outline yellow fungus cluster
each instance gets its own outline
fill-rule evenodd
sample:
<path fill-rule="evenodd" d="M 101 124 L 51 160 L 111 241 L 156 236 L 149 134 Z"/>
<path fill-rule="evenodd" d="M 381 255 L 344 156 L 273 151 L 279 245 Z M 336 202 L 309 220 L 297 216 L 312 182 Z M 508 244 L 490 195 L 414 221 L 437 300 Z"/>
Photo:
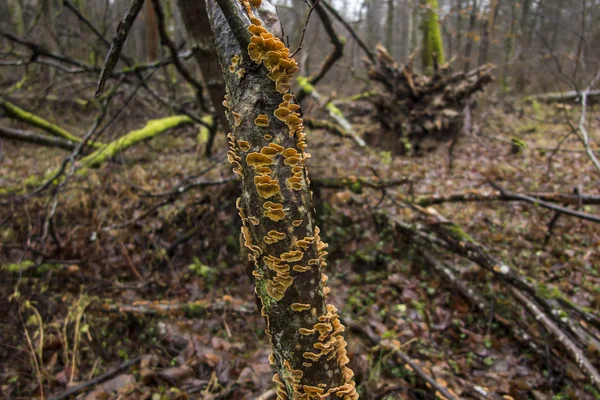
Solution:
<path fill-rule="evenodd" d="M 231 63 L 228 68 L 231 73 L 235 73 L 237 75 L 238 79 L 242 79 L 245 74 L 245 69 L 240 67 L 239 69 L 238 67 L 240 64 L 241 59 L 240 55 L 234 55 L 231 59 Z"/>
<path fill-rule="evenodd" d="M 309 390 L 303 389 L 306 394 L 310 392 L 314 396 L 308 398 L 325 398 L 335 393 L 339 397 L 351 399 L 357 398 L 352 379 L 354 373 L 346 366 L 349 362 L 346 351 L 346 342 L 342 335 L 345 329 L 339 320 L 337 310 L 334 305 L 329 304 L 325 315 L 319 317 L 319 322 L 315 324 L 312 329 L 300 328 L 298 332 L 302 335 L 307 335 L 319 334 L 318 339 L 313 345 L 315 352 L 304 352 L 303 357 L 311 364 L 317 362 L 323 357 L 330 359 L 336 358 L 344 376 L 345 384 L 341 386 L 330 389 L 326 391 L 322 388 L 314 389 L 314 387 Z"/>
<path fill-rule="evenodd" d="M 263 215 L 267 217 L 272 221 L 277 222 L 281 220 L 285 217 L 285 213 L 283 210 L 283 204 L 274 203 L 270 201 L 268 201 L 263 204 L 264 211 Z"/>
<path fill-rule="evenodd" d="M 310 309 L 311 308 L 310 304 L 298 303 L 294 303 L 291 305 L 291 309 L 296 312 L 306 311 Z"/>
<path fill-rule="evenodd" d="M 254 122 L 256 126 L 265 127 L 269 126 L 269 118 L 267 115 L 263 114 L 259 114 L 255 120 Z"/>
<path fill-rule="evenodd" d="M 303 250 L 307 250 L 310 245 L 315 242 L 315 238 L 313 235 L 312 237 L 308 236 L 296 241 L 295 244 L 298 247 L 302 248 Z"/>
<path fill-rule="evenodd" d="M 264 237 L 263 241 L 268 244 L 273 244 L 278 242 L 279 241 L 284 239 L 286 235 L 284 233 L 273 230 L 272 230 L 268 232 L 267 236 Z"/>
<path fill-rule="evenodd" d="M 234 126 L 237 127 L 241 125 L 241 115 L 239 113 L 232 111 L 232 114 L 234 118 Z"/>
<path fill-rule="evenodd" d="M 267 281 L 266 289 L 269 296 L 278 301 L 282 299 L 287 289 L 293 282 L 293 277 L 290 276 L 290 266 L 287 264 L 283 264 L 284 261 L 280 258 L 272 256 L 265 256 L 263 259 L 269 269 L 275 272 L 275 276 Z"/>
<path fill-rule="evenodd" d="M 251 147 L 250 146 L 249 142 L 240 140 L 240 141 L 237 142 L 238 146 L 239 147 L 241 151 L 245 152 L 249 151 Z"/>
<path fill-rule="evenodd" d="M 240 164 L 241 158 L 237 155 L 235 150 L 236 148 L 236 141 L 234 137 L 230 131 L 227 136 L 229 143 L 229 149 L 227 155 L 228 161 L 234 166 L 233 171 L 236 174 L 243 177 L 242 169 L 242 165 Z"/>
<path fill-rule="evenodd" d="M 283 147 L 275 143 L 271 143 L 267 146 L 265 146 L 258 152 L 253 152 L 246 155 L 246 164 L 253 167 L 256 174 L 254 178 L 254 183 L 258 193 L 261 197 L 267 199 L 279 193 L 280 187 L 277 180 L 271 177 L 272 169 L 267 166 L 274 164 L 274 157 L 283 151 Z"/>

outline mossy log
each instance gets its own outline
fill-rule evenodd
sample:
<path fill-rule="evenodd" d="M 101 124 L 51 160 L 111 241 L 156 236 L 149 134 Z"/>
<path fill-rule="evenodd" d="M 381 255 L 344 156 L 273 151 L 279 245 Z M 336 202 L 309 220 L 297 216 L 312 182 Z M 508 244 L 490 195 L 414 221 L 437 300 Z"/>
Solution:
<path fill-rule="evenodd" d="M 78 168 L 76 174 L 80 176 L 86 175 L 90 168 L 96 168 L 125 150 L 143 141 L 151 139 L 168 130 L 184 124 L 194 123 L 188 116 L 172 116 L 170 117 L 148 121 L 144 127 L 130 132 L 95 151 L 77 161 Z M 2 188 L 1 194 L 16 194 L 25 192 L 28 187 L 39 186 L 53 179 L 53 184 L 57 184 L 64 178 L 60 176 L 60 167 L 46 174 L 42 177 L 32 177 L 26 180 L 25 185 L 17 187 Z"/>
<path fill-rule="evenodd" d="M 74 135 L 63 128 L 44 119 L 30 112 L 24 110 L 15 105 L 14 104 L 3 99 L 0 99 L 0 108 L 10 117 L 22 121 L 46 131 L 50 135 L 71 141 L 71 142 L 80 143 L 82 139 Z M 100 143 L 94 143 L 90 145 L 97 148 L 104 146 Z"/>
<path fill-rule="evenodd" d="M 182 115 L 172 116 L 160 119 L 149 120 L 144 127 L 130 132 L 106 145 L 85 157 L 80 160 L 81 167 L 80 173 L 84 173 L 85 169 L 98 167 L 103 163 L 129 148 L 145 140 L 151 139 L 168 130 L 184 124 L 189 124 L 194 123 L 190 117 Z"/>
<path fill-rule="evenodd" d="M 325 302 L 328 293 L 327 278 L 321 271 L 325 266 L 326 244 L 321 241 L 316 223 L 305 160 L 311 156 L 306 152 L 306 138 L 299 104 L 291 93 L 291 78 L 299 68 L 282 41 L 279 22 L 275 7 L 263 0 L 217 0 L 218 5 L 208 0 L 209 19 L 216 38 L 216 47 L 226 84 L 227 97 L 223 104 L 228 108 L 230 149 L 227 157 L 234 167 L 234 172 L 242 177 L 242 194 L 237 203 L 243 225 L 241 239 L 248 261 L 253 267 L 255 290 L 273 350 L 270 360 L 277 370 L 274 380 L 278 385 L 278 398 L 324 398 L 357 399 L 352 370 L 347 367 L 346 343 L 342 334 L 344 330 L 334 306 Z"/>
<path fill-rule="evenodd" d="M 465 106 L 469 104 L 474 94 L 483 90 L 485 86 L 492 81 L 493 65 L 487 64 L 466 73 L 453 73 L 448 64 L 439 65 L 434 61 L 434 73 L 430 76 L 420 75 L 413 71 L 412 59 L 405 65 L 398 65 L 382 46 L 378 46 L 376 63 L 367 63 L 369 78 L 381 84 L 384 88 L 378 95 L 369 97 L 375 108 L 376 112 L 374 116 L 384 132 L 372 132 L 366 140 L 370 144 L 393 149 L 399 153 L 412 149 L 419 150 L 424 147 L 423 142 L 429 139 L 437 141 L 451 140 L 459 134 L 463 127 Z"/>

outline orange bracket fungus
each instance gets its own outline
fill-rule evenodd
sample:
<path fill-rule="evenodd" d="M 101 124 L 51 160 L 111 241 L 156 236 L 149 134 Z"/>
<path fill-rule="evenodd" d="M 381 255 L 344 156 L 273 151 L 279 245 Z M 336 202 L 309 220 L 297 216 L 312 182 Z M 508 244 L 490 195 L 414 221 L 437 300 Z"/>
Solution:
<path fill-rule="evenodd" d="M 254 123 L 258 126 L 265 127 L 269 126 L 269 118 L 267 115 L 261 114 L 254 120 Z"/>
<path fill-rule="evenodd" d="M 334 306 L 326 303 L 327 277 L 321 271 L 326 265 L 327 245 L 322 241 L 316 222 L 305 161 L 311 157 L 305 150 L 307 146 L 300 106 L 291 92 L 291 83 L 299 65 L 278 35 L 280 27 L 275 8 L 266 1 L 254 0 L 217 0 L 208 3 L 209 19 L 218 41 L 216 45 L 227 87 L 227 97 L 222 104 L 229 110 L 228 116 L 232 132 L 228 136 L 230 148 L 227 157 L 235 172 L 242 177 L 242 193 L 236 204 L 242 221 L 241 241 L 254 268 L 252 272 L 261 315 L 265 317 L 266 329 L 273 351 L 270 361 L 277 371 L 273 378 L 277 385 L 277 399 L 358 399 L 352 372 L 347 366 L 346 343 L 343 337 L 344 330 Z"/>

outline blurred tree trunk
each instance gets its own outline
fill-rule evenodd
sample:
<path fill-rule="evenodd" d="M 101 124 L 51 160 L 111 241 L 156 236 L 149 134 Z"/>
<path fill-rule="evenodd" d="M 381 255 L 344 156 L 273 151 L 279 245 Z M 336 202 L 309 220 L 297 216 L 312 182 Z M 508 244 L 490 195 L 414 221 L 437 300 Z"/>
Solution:
<path fill-rule="evenodd" d="M 551 29 L 552 33 L 550 45 L 552 51 L 556 51 L 557 49 L 558 34 L 560 30 L 562 12 L 563 4 L 563 0 L 559 0 L 554 12 L 552 19 L 551 25 Z"/>
<path fill-rule="evenodd" d="M 326 303 L 327 277 L 321 273 L 325 265 L 326 245 L 320 240 L 305 161 L 310 156 L 305 152 L 306 142 L 300 108 L 290 91 L 290 82 L 298 66 L 281 40 L 281 31 L 275 8 L 263 0 L 258 14 L 247 0 L 218 0 L 219 6 L 209 0 L 208 7 L 210 20 L 216 40 L 216 46 L 228 92 L 227 105 L 231 131 L 228 157 L 236 173 L 242 176 L 242 194 L 237 203 L 242 222 L 242 247 L 254 269 L 255 292 L 267 326 L 266 331 L 271 341 L 273 352 L 270 360 L 278 370 L 273 380 L 278 383 L 278 398 L 342 398 L 350 400 L 358 398 L 348 363 L 342 326 L 334 306 Z M 241 80 L 238 75 L 239 70 L 246 72 Z"/>
<path fill-rule="evenodd" d="M 516 18 L 518 0 L 512 0 L 511 7 L 510 23 L 509 24 L 508 29 L 505 35 L 503 68 L 501 85 L 503 86 L 503 90 L 508 90 L 509 82 L 508 83 L 511 68 L 510 64 L 512 58 L 514 54 L 514 42 L 516 34 L 516 28 L 517 16 Z"/>
<path fill-rule="evenodd" d="M 410 5 L 410 9 L 408 15 L 408 30 L 409 34 L 407 39 L 408 49 L 409 49 L 408 54 L 410 55 L 414 52 L 417 47 L 418 37 L 418 31 L 419 9 L 418 0 L 409 0 Z"/>
<path fill-rule="evenodd" d="M 380 42 L 381 38 L 381 27 L 382 23 L 381 8 L 381 0 L 365 0 L 366 11 L 367 33 L 367 43 L 370 48 L 374 48 Z"/>
<path fill-rule="evenodd" d="M 525 88 L 526 74 L 525 57 L 528 52 L 529 34 L 529 16 L 532 0 L 523 0 L 522 5 L 519 40 L 521 46 L 518 57 L 518 68 L 515 85 L 515 90 L 521 91 Z"/>
<path fill-rule="evenodd" d="M 441 34 L 440 24 L 438 20 L 438 0 L 421 0 L 424 8 L 424 15 L 422 23 L 422 49 L 421 47 L 422 69 L 425 75 L 430 75 L 433 73 L 434 65 L 434 56 L 440 64 L 444 63 L 444 52 Z"/>
<path fill-rule="evenodd" d="M 471 63 L 471 56 L 473 43 L 476 38 L 475 27 L 479 10 L 479 5 L 477 0 L 473 0 L 470 11 L 469 26 L 467 31 L 467 35 L 465 51 L 464 62 L 464 71 L 465 73 L 469 71 Z"/>
<path fill-rule="evenodd" d="M 489 52 L 490 46 L 493 41 L 493 37 L 495 29 L 495 22 L 498 12 L 500 4 L 500 0 L 491 0 L 491 2 L 488 11 L 488 19 L 483 30 L 483 33 L 480 48 L 479 60 L 478 65 L 480 66 L 489 62 Z"/>
<path fill-rule="evenodd" d="M 390 55 L 394 56 L 394 25 L 395 9 L 394 0 L 387 0 L 387 9 L 386 32 L 386 36 L 385 45 Z"/>
<path fill-rule="evenodd" d="M 225 95 L 225 84 L 215 49 L 215 39 L 209 23 L 205 0 L 178 0 L 177 3 L 189 37 L 196 48 L 194 54 L 215 111 L 218 122 L 224 131 L 227 131 L 228 123 L 224 108 L 222 105 Z M 209 142 L 207 145 L 207 150 L 211 149 L 214 132 L 209 138 Z"/>
<path fill-rule="evenodd" d="M 158 59 L 159 37 L 157 18 L 152 2 L 149 1 L 144 4 L 145 10 L 145 33 L 146 55 L 146 61 L 150 62 L 154 61 Z"/>
<path fill-rule="evenodd" d="M 462 15 L 463 11 L 463 0 L 457 0 L 456 4 L 457 4 L 456 10 L 457 14 L 456 21 L 456 42 L 455 53 L 457 57 L 461 54 L 462 48 L 462 41 L 463 31 L 462 33 L 463 17 Z"/>

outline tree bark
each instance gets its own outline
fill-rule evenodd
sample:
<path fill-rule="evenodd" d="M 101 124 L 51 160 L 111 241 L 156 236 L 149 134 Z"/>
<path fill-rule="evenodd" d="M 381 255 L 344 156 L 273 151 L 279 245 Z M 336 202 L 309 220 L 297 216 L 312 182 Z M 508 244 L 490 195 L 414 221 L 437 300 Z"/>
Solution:
<path fill-rule="evenodd" d="M 469 25 L 467 33 L 465 52 L 465 62 L 463 70 L 465 73 L 469 71 L 471 63 L 471 56 L 473 41 L 474 30 L 475 28 L 479 6 L 477 0 L 473 0 L 470 13 Z"/>
<path fill-rule="evenodd" d="M 394 0 L 387 0 L 387 7 L 386 30 L 386 37 L 385 44 L 388 51 L 393 58 L 395 52 L 394 49 L 394 27 L 395 7 Z"/>
<path fill-rule="evenodd" d="M 218 122 L 225 131 L 228 126 L 227 118 L 225 114 L 225 110 L 222 104 L 226 91 L 220 65 L 216 57 L 215 46 L 215 39 L 208 20 L 206 5 L 205 0 L 178 0 L 177 3 L 189 37 L 197 48 L 194 52 L 195 57 L 203 78 L 217 117 Z"/>
<path fill-rule="evenodd" d="M 146 59 L 147 62 L 151 62 L 158 59 L 158 52 L 159 36 L 157 18 L 154 8 L 151 2 L 145 2 L 145 18 L 144 22 L 145 28 Z"/>
<path fill-rule="evenodd" d="M 306 143 L 299 106 L 290 92 L 290 78 L 297 70 L 297 62 L 289 57 L 289 51 L 280 39 L 279 22 L 275 8 L 264 1 L 258 10 L 255 6 L 262 2 L 256 0 L 239 2 L 234 0 L 208 0 L 209 18 L 216 40 L 216 47 L 226 84 L 228 97 L 226 103 L 231 130 L 229 160 L 234 166 L 234 172 L 242 176 L 242 195 L 237 203 L 243 224 L 241 239 L 250 261 L 254 266 L 255 289 L 273 349 L 270 359 L 277 369 L 274 379 L 278 384 L 278 398 L 315 398 L 319 395 L 348 399 L 358 399 L 348 362 L 343 335 L 344 329 L 333 305 L 326 304 L 327 277 L 320 272 L 325 265 L 326 245 L 320 239 L 304 160 L 310 157 L 305 151 Z"/>
<path fill-rule="evenodd" d="M 488 11 L 488 19 L 487 23 L 484 28 L 481 42 L 479 60 L 478 65 L 480 66 L 489 62 L 489 50 L 491 43 L 493 40 L 495 21 L 499 10 L 500 0 L 491 0 L 491 2 Z"/>

